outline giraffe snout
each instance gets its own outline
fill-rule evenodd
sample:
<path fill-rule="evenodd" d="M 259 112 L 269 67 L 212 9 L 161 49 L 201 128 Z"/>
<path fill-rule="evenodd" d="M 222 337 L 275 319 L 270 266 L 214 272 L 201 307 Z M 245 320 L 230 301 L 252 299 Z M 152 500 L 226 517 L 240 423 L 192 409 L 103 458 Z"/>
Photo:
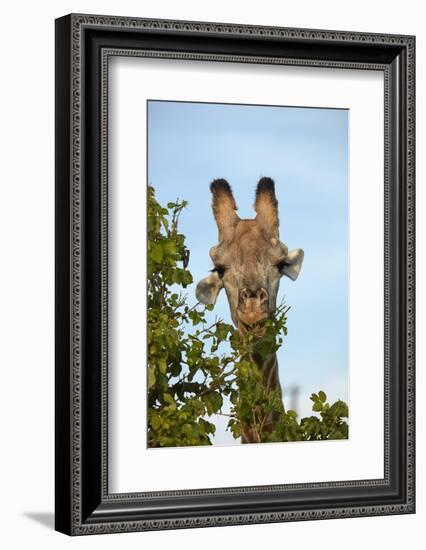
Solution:
<path fill-rule="evenodd" d="M 240 290 L 239 296 L 238 315 L 241 322 L 245 325 L 250 326 L 264 320 L 268 317 L 268 304 L 269 298 L 268 291 L 263 287 L 253 290 L 246 287 Z"/>

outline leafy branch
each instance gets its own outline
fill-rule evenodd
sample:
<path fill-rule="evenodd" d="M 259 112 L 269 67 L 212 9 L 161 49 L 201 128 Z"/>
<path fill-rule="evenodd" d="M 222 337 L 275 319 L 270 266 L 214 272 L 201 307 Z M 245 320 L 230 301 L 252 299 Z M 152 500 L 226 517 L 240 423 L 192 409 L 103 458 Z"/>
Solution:
<path fill-rule="evenodd" d="M 268 320 L 261 335 L 257 326 L 243 335 L 232 326 L 217 318 L 214 323 L 207 323 L 207 313 L 212 310 L 211 306 L 204 307 L 199 304 L 189 307 L 183 291 L 194 281 L 188 268 L 189 252 L 185 245 L 185 236 L 179 232 L 179 218 L 188 202 L 182 201 L 169 202 L 166 209 L 156 201 L 154 187 L 148 186 L 148 365 L 147 374 L 148 396 L 148 446 L 155 447 L 198 445 L 211 445 L 216 428 L 210 417 L 220 415 L 228 417 L 228 428 L 236 439 L 250 429 L 258 442 L 348 438 L 348 426 L 344 420 L 348 415 L 347 406 L 341 401 L 328 405 L 324 391 L 312 395 L 313 411 L 319 415 L 297 420 L 296 411 L 286 411 L 278 392 L 265 389 L 261 373 L 253 357 L 265 357 L 277 351 L 283 344 L 283 338 L 287 333 L 286 321 L 289 306 L 278 307 L 273 318 Z M 229 412 L 222 411 L 225 398 L 231 403 Z"/>

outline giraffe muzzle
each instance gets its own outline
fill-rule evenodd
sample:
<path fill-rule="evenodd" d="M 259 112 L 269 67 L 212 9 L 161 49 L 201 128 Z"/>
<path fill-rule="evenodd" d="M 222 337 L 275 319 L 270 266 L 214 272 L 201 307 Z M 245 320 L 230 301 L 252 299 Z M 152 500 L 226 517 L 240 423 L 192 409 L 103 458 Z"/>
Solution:
<path fill-rule="evenodd" d="M 239 291 L 239 302 L 237 311 L 239 322 L 245 330 L 249 330 L 254 325 L 256 325 L 267 319 L 269 315 L 269 295 L 267 290 L 262 287 L 255 290 L 251 290 L 245 287 Z"/>

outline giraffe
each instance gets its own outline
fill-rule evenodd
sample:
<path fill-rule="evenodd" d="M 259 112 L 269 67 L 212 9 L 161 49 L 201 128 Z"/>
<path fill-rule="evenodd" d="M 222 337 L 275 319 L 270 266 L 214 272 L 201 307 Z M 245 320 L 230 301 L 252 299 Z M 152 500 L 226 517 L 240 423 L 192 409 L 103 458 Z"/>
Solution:
<path fill-rule="evenodd" d="M 294 281 L 298 277 L 305 253 L 300 249 L 289 251 L 286 245 L 279 240 L 278 202 L 275 194 L 275 186 L 272 179 L 264 177 L 259 180 L 256 191 L 254 207 L 256 214 L 255 219 L 240 219 L 237 213 L 237 207 L 229 183 L 223 179 L 216 179 L 211 184 L 213 214 L 218 228 L 218 243 L 209 250 L 214 267 L 208 276 L 200 281 L 196 288 L 196 296 L 198 301 L 206 305 L 215 304 L 220 291 L 224 288 L 228 299 L 232 321 L 240 333 L 245 334 L 253 324 L 262 322 L 274 313 L 280 280 L 283 274 Z M 277 390 L 282 399 L 282 393 L 279 377 L 277 357 L 274 353 L 262 359 L 256 356 L 251 358 L 258 366 L 263 375 L 263 384 L 266 390 Z M 248 430 L 242 434 L 242 443 L 258 442 L 257 436 Z M 270 420 L 269 428 L 271 431 L 279 416 L 277 412 Z"/>

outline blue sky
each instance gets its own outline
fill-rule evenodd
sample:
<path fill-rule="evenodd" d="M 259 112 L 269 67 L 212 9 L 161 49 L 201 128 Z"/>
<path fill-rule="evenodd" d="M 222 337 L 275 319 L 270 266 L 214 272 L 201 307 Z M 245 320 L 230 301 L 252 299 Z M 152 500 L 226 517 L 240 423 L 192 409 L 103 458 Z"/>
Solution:
<path fill-rule="evenodd" d="M 180 229 L 186 236 L 190 254 L 190 267 L 195 284 L 188 288 L 189 303 L 195 303 L 195 285 L 213 267 L 207 251 L 217 242 L 217 229 L 211 210 L 210 182 L 216 178 L 224 178 L 231 184 L 241 218 L 254 218 L 253 202 L 257 181 L 263 176 L 274 178 L 280 213 L 280 238 L 290 249 L 303 248 L 305 257 L 300 276 L 295 283 L 283 276 L 278 298 L 291 306 L 288 316 L 288 334 L 278 355 L 281 382 L 287 408 L 291 407 L 289 389 L 296 386 L 300 389 L 297 407 L 300 416 L 311 414 L 309 394 L 322 388 L 332 400 L 340 398 L 348 401 L 348 118 L 348 110 L 330 109 L 148 101 L 148 181 L 155 187 L 158 200 L 164 204 L 178 197 L 189 201 L 189 206 L 180 217 Z M 217 315 L 231 323 L 225 292 L 221 292 L 211 317 Z M 225 433 L 224 419 L 217 418 L 216 444 L 228 444 L 233 442 L 232 436 Z"/>

